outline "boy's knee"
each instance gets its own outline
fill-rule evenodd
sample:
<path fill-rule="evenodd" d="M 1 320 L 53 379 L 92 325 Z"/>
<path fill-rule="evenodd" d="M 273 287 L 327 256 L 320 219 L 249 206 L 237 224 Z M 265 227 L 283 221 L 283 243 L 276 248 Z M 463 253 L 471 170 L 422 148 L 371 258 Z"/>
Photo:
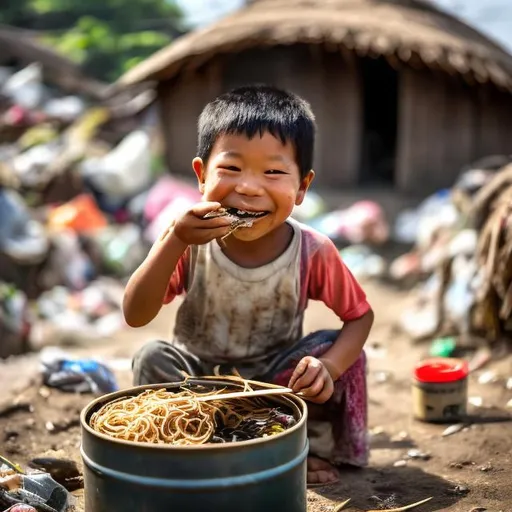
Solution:
<path fill-rule="evenodd" d="M 134 355 L 133 360 L 132 367 L 138 367 L 153 366 L 158 363 L 161 358 L 163 352 L 165 348 L 165 342 L 158 340 L 154 340 L 147 343 L 140 348 Z"/>

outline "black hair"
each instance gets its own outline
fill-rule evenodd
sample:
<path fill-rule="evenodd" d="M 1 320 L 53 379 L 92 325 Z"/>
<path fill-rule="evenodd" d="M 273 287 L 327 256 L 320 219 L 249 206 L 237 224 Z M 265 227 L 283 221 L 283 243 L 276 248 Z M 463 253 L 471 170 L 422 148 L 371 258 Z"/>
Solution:
<path fill-rule="evenodd" d="M 199 118 L 198 127 L 198 155 L 206 164 L 216 141 L 219 136 L 225 134 L 246 135 L 250 140 L 257 132 L 261 135 L 266 132 L 281 140 L 284 145 L 288 140 L 294 147 L 301 180 L 312 169 L 316 126 L 315 119 L 309 104 L 305 100 L 290 92 L 265 85 L 252 85 L 238 88 L 222 95 L 213 101 L 206 105 Z"/>

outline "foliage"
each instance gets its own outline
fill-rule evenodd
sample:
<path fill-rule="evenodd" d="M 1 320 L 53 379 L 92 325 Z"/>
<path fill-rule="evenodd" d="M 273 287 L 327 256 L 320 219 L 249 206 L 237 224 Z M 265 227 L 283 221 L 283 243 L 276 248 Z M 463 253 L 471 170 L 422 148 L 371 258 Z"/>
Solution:
<path fill-rule="evenodd" d="M 84 70 L 94 77 L 110 81 L 114 80 L 127 70 L 170 42 L 175 37 L 184 31 L 182 14 L 177 5 L 170 0 L 88 0 L 81 2 L 74 0 L 7 0 L 9 6 L 0 8 L 0 23 L 27 29 L 41 33 L 44 41 L 53 45 L 62 53 L 83 66 Z"/>

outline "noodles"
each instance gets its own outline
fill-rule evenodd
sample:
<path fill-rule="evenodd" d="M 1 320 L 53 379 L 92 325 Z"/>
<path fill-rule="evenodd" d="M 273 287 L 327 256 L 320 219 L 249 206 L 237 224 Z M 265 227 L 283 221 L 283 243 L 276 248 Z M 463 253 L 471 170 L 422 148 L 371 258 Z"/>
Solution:
<path fill-rule="evenodd" d="M 186 389 L 176 393 L 160 389 L 147 390 L 136 396 L 115 400 L 104 405 L 90 417 L 90 425 L 94 430 L 114 438 L 129 441 L 160 444 L 185 445 L 198 445 L 210 442 L 225 442 L 277 434 L 290 424 L 290 417 L 277 409 L 268 407 L 264 400 L 243 398 L 222 400 L 217 398 L 203 401 L 198 399 L 205 396 L 222 393 L 226 390 L 201 393 Z M 247 383 L 244 391 L 251 390 Z"/>

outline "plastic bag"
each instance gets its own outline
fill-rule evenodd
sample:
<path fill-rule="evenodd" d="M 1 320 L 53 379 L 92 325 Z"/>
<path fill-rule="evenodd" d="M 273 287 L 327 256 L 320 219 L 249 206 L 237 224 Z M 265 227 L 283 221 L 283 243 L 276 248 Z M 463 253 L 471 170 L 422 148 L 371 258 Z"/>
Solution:
<path fill-rule="evenodd" d="M 92 158 L 84 161 L 80 168 L 82 175 L 93 187 L 113 200 L 128 200 L 144 189 L 149 183 L 151 176 L 151 163 L 150 140 L 149 135 L 140 130 L 131 133 L 121 141 L 119 145 L 102 158 Z"/>
<path fill-rule="evenodd" d="M 84 194 L 78 196 L 74 199 L 56 208 L 49 213 L 48 220 L 49 227 L 55 229 L 71 229 L 77 232 L 86 232 L 106 227 L 108 223 L 106 218 L 97 206 L 94 200 L 90 195 Z"/>
<path fill-rule="evenodd" d="M 31 219 L 28 211 L 23 200 L 19 194 L 12 190 L 0 189 L 0 249 L 17 263 L 28 264 L 36 264 L 42 262 L 48 253 L 49 247 L 49 241 L 41 224 Z"/>
<path fill-rule="evenodd" d="M 168 205 L 174 202 L 182 202 L 188 204 L 193 204 L 201 200 L 201 195 L 198 189 L 186 183 L 169 176 L 166 176 L 159 179 L 152 188 L 148 192 L 144 208 L 144 217 L 149 222 L 154 222 L 157 218 Z"/>
<path fill-rule="evenodd" d="M 51 348 L 47 348 L 41 352 L 41 359 L 44 384 L 50 387 L 58 388 L 63 391 L 83 393 L 109 393 L 119 389 L 114 375 L 110 369 L 105 365 L 93 359 L 73 359 L 69 357 L 63 352 Z"/>
<path fill-rule="evenodd" d="M 7 510 L 21 512 L 29 512 L 30 508 L 25 510 L 19 506 L 23 505 L 35 508 L 37 512 L 65 512 L 70 505 L 70 496 L 67 490 L 59 484 L 47 473 L 23 473 L 21 469 L 17 465 L 13 464 L 0 456 L 0 480 L 4 481 L 0 488 L 0 507 L 7 507 Z"/>
<path fill-rule="evenodd" d="M 17 72 L 7 79 L 3 86 L 2 92 L 10 98 L 15 103 L 27 109 L 34 109 L 38 107 L 43 100 L 45 92 L 42 80 L 42 66 L 38 63 L 33 63 Z"/>

